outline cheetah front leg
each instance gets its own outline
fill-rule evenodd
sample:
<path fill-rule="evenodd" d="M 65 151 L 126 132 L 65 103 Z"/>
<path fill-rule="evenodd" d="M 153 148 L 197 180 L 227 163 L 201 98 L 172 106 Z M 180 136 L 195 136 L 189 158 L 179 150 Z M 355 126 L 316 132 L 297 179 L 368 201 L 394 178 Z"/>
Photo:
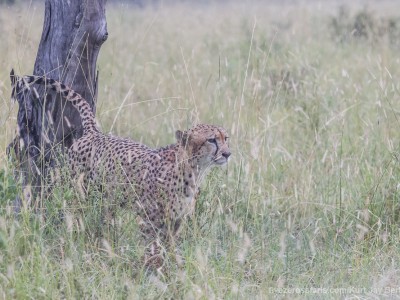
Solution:
<path fill-rule="evenodd" d="M 140 218 L 140 227 L 144 242 L 145 242 L 144 263 L 145 267 L 150 269 L 157 270 L 161 270 L 165 264 L 165 260 L 166 250 L 164 240 L 165 242 L 164 234 L 160 228 L 156 228 L 154 223 L 146 222 Z"/>

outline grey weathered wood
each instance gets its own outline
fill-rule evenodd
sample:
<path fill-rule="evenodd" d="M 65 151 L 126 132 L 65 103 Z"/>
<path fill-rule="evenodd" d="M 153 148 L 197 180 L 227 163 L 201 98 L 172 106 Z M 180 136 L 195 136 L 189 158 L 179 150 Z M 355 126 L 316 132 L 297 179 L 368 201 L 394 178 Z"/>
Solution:
<path fill-rule="evenodd" d="M 98 81 L 96 70 L 96 63 L 100 48 L 108 35 L 105 14 L 105 0 L 46 0 L 44 22 L 42 35 L 34 67 L 33 74 L 47 76 L 65 83 L 84 96 L 95 112 Z M 75 138 L 80 137 L 83 133 L 79 115 L 75 109 L 56 94 L 52 93 L 46 94 L 43 86 L 36 86 L 41 99 L 37 102 L 29 91 L 18 97 L 19 109 L 17 121 L 19 129 L 19 134 L 9 146 L 9 150 L 14 150 L 19 161 L 22 174 L 29 174 L 24 176 L 24 183 L 40 187 L 46 173 L 48 165 L 53 163 L 53 150 L 55 145 L 70 146 Z M 43 100 L 45 95 L 47 100 Z"/>

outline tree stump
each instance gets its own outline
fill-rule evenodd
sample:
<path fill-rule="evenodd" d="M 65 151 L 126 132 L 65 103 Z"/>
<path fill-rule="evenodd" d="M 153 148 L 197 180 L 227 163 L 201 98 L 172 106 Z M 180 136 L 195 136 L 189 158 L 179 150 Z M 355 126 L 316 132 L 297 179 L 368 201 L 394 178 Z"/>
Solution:
<path fill-rule="evenodd" d="M 96 70 L 96 64 L 101 45 L 108 37 L 105 13 L 105 0 L 76 0 L 72 1 L 58 0 L 46 0 L 43 30 L 34 67 L 33 74 L 53 78 L 71 87 L 85 98 L 95 112 L 98 82 L 98 74 Z M 18 124 L 18 134 L 8 147 L 8 153 L 14 152 L 17 162 L 18 173 L 22 179 L 23 187 L 32 187 L 31 196 L 43 191 L 42 186 L 48 174 L 48 169 L 55 163 L 55 148 L 59 145 L 61 149 L 71 146 L 73 140 L 80 137 L 83 133 L 79 112 L 57 94 L 45 91 L 44 86 L 36 85 L 40 100 L 36 100 L 30 91 L 25 92 L 17 97 L 19 107 L 17 120 Z"/>

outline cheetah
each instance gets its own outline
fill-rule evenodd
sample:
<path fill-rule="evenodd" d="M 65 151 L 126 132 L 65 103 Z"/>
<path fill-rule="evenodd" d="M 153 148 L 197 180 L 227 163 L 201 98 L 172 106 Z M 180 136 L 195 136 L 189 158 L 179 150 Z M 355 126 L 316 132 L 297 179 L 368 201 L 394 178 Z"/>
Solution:
<path fill-rule="evenodd" d="M 11 79 L 13 87 L 12 98 L 25 89 L 29 89 L 31 84 L 40 84 L 60 94 L 78 110 L 81 118 L 83 129 L 83 135 L 73 143 L 67 151 L 67 163 L 74 178 L 84 176 L 85 187 L 88 183 L 101 184 L 105 183 L 109 186 L 108 191 L 112 193 L 117 187 L 122 191 L 123 199 L 121 205 L 131 207 L 141 220 L 141 231 L 148 244 L 148 250 L 144 260 L 148 263 L 153 260 L 158 268 L 163 262 L 160 252 L 160 243 L 165 243 L 178 237 L 182 222 L 188 215 L 193 214 L 200 185 L 204 178 L 212 167 L 226 165 L 230 156 L 229 139 L 227 131 L 219 126 L 204 124 L 199 124 L 187 130 L 177 130 L 175 134 L 176 143 L 156 149 L 151 148 L 145 145 L 132 140 L 102 133 L 96 125 L 95 117 L 88 102 L 79 94 L 67 86 L 50 78 L 37 76 L 28 76 L 20 77 L 11 73 Z"/>

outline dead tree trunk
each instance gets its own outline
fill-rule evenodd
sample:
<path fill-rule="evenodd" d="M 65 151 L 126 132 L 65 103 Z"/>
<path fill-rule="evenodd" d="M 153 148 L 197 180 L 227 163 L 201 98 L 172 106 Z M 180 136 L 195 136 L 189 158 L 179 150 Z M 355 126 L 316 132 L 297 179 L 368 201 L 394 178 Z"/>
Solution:
<path fill-rule="evenodd" d="M 100 48 L 108 36 L 105 15 L 105 0 L 76 0 L 72 1 L 58 0 L 46 0 L 43 31 L 34 67 L 34 74 L 48 77 L 58 80 L 71 87 L 85 98 L 95 111 L 97 93 L 98 77 L 96 71 L 96 63 Z M 62 148 L 70 146 L 75 138 L 79 138 L 83 132 L 79 115 L 70 103 L 66 103 L 59 95 L 45 92 L 44 87 L 37 85 L 37 90 L 40 96 L 40 101 L 35 100 L 29 92 L 18 97 L 19 107 L 17 120 L 19 131 L 18 135 L 10 145 L 9 149 L 15 152 L 23 180 L 23 185 L 35 187 L 36 192 L 40 190 L 49 168 L 54 162 L 54 148 L 60 144 Z"/>

